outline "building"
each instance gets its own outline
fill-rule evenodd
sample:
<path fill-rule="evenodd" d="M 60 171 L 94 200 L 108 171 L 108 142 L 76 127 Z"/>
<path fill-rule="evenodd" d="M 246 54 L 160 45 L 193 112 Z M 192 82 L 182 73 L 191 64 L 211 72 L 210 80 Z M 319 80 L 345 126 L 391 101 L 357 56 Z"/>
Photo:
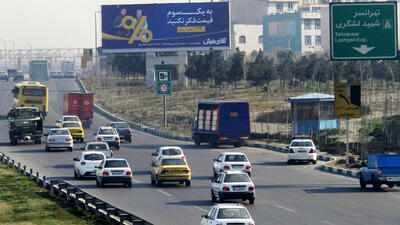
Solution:
<path fill-rule="evenodd" d="M 324 50 L 322 46 L 321 17 L 321 10 L 330 7 L 325 2 L 314 0 L 295 1 L 293 0 L 272 0 L 268 2 L 266 15 L 263 18 L 264 51 L 269 52 L 281 49 L 290 49 L 295 52 L 308 53 L 321 52 Z"/>
<path fill-rule="evenodd" d="M 255 51 L 263 50 L 263 27 L 260 23 L 260 25 L 242 24 L 234 24 L 232 27 L 232 50 L 239 48 L 240 50 L 245 52 L 248 57 L 253 51 Z"/>

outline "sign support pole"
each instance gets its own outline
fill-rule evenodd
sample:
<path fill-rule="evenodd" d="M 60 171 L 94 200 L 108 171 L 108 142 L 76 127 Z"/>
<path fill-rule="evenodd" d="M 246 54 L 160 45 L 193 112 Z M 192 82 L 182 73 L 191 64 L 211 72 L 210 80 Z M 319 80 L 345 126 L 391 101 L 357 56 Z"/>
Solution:
<path fill-rule="evenodd" d="M 168 96 L 164 95 L 163 96 L 163 101 L 164 99 L 163 103 L 164 101 L 163 108 L 163 113 L 164 123 L 164 127 L 167 127 L 167 119 L 166 104 L 167 104 L 166 97 Z"/>
<path fill-rule="evenodd" d="M 346 119 L 346 164 L 348 167 L 349 163 L 349 119 Z"/>

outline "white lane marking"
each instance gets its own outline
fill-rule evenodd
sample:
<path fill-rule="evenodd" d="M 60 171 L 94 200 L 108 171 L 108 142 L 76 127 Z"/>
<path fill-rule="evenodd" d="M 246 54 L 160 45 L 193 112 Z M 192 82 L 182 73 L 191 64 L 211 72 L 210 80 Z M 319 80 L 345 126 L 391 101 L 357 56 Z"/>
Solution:
<path fill-rule="evenodd" d="M 197 206 L 192 206 L 195 208 L 203 212 L 208 212 L 208 211 L 204 209 Z"/>
<path fill-rule="evenodd" d="M 289 208 L 276 204 L 275 204 L 272 206 L 288 211 L 293 213 L 297 212 L 294 210 Z"/>
<path fill-rule="evenodd" d="M 140 181 L 134 178 L 132 178 L 132 181 L 136 183 L 142 183 Z"/>
<path fill-rule="evenodd" d="M 169 197 L 172 197 L 172 195 L 159 189 L 157 189 L 157 191 Z"/>
<path fill-rule="evenodd" d="M 321 223 L 329 225 L 336 225 L 333 223 L 328 221 L 322 220 L 320 220 Z"/>

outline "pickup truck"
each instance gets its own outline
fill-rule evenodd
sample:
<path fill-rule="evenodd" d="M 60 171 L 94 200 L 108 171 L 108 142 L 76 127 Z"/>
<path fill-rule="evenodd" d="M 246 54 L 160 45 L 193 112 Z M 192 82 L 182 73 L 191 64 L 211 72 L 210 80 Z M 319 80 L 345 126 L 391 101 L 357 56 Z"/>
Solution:
<path fill-rule="evenodd" d="M 392 188 L 395 184 L 400 185 L 400 154 L 368 154 L 367 157 L 367 163 L 362 163 L 362 167 L 360 169 L 360 178 L 359 176 L 360 186 L 363 190 L 367 184 L 372 184 L 374 190 L 379 190 L 382 184 L 386 184 L 388 187 Z"/>

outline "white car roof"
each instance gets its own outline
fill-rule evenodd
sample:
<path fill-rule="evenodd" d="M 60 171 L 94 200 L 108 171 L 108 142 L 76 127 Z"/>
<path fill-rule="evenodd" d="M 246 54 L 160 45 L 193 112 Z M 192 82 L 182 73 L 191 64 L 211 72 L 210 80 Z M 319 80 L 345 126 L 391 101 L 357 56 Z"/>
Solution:
<path fill-rule="evenodd" d="M 213 205 L 221 209 L 222 207 L 222 209 L 227 208 L 246 208 L 242 205 L 244 204 L 236 203 L 219 203 L 221 204 L 217 204 Z"/>
<path fill-rule="evenodd" d="M 50 131 L 55 130 L 64 130 L 68 131 L 68 129 L 64 128 L 54 128 L 50 129 Z"/>
<path fill-rule="evenodd" d="M 72 115 L 62 115 L 63 118 L 68 117 L 75 117 L 80 118 L 78 116 Z"/>
<path fill-rule="evenodd" d="M 82 151 L 82 155 L 95 154 L 100 154 L 104 156 L 105 156 L 103 152 L 101 151 Z"/>
<path fill-rule="evenodd" d="M 87 142 L 86 145 L 93 144 L 106 144 L 109 145 L 105 142 Z"/>
<path fill-rule="evenodd" d="M 292 140 L 292 142 L 314 142 L 312 140 L 308 139 L 296 139 Z"/>
<path fill-rule="evenodd" d="M 170 149 L 178 149 L 182 150 L 180 147 L 176 146 L 163 146 L 158 148 L 161 150 Z"/>
<path fill-rule="evenodd" d="M 128 161 L 126 159 L 120 158 L 109 158 L 104 160 L 108 161 Z"/>
<path fill-rule="evenodd" d="M 231 174 L 248 174 L 246 172 L 242 171 L 226 171 L 222 173 Z"/>
<path fill-rule="evenodd" d="M 246 155 L 244 153 L 238 152 L 225 152 L 221 154 L 230 155 Z"/>
<path fill-rule="evenodd" d="M 113 127 L 109 127 L 103 126 L 104 127 L 99 127 L 99 129 L 115 129 Z"/>

